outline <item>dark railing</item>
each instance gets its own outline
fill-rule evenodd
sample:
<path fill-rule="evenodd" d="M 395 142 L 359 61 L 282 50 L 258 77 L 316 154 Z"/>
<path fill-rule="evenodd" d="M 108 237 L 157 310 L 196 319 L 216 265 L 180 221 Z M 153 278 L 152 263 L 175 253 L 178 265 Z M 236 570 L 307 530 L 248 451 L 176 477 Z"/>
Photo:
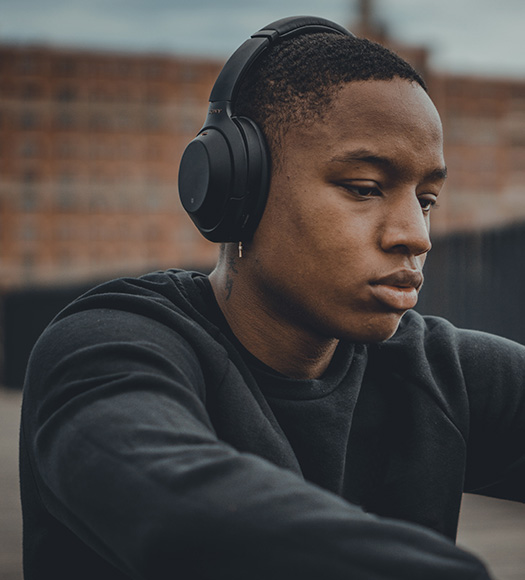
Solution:
<path fill-rule="evenodd" d="M 471 233 L 454 234 L 435 240 L 425 267 L 425 284 L 421 293 L 417 310 L 422 313 L 443 316 L 458 326 L 491 332 L 525 344 L 525 223 L 505 228 Z"/>

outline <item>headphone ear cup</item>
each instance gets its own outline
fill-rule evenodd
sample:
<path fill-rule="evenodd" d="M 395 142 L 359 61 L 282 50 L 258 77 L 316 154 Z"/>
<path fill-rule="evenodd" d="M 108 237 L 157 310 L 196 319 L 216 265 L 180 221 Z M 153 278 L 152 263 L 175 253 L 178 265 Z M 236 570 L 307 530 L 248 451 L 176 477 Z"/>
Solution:
<path fill-rule="evenodd" d="M 181 159 L 178 181 L 180 199 L 184 208 L 204 236 L 213 241 L 214 234 L 213 233 L 222 220 L 224 211 L 233 186 L 233 162 L 227 140 L 222 132 L 214 128 L 207 128 L 188 144 Z"/>
<path fill-rule="evenodd" d="M 234 239 L 246 241 L 252 237 L 262 217 L 268 196 L 271 170 L 271 160 L 266 140 L 262 131 L 254 121 L 247 117 L 232 117 L 232 119 L 239 127 L 245 142 L 247 164 L 246 171 L 246 183 L 242 208 L 242 213 L 239 217 L 238 226 L 239 235 Z"/>
<path fill-rule="evenodd" d="M 221 125 L 207 127 L 187 146 L 181 160 L 179 172 L 179 193 L 182 204 L 201 233 L 209 240 L 215 242 L 247 241 L 252 237 L 263 214 L 268 192 L 270 172 L 269 157 L 265 139 L 260 129 L 251 119 L 244 117 L 232 117 L 222 120 Z"/>

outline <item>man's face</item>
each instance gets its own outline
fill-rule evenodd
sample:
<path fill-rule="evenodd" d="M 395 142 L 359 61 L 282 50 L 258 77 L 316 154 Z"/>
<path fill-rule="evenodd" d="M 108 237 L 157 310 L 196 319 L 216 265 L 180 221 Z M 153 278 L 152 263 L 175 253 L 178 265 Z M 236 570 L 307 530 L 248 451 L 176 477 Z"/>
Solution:
<path fill-rule="evenodd" d="M 365 342 L 383 341 L 393 335 L 404 312 L 415 305 L 422 278 L 421 273 L 429 246 L 429 215 L 445 178 L 441 124 L 434 106 L 422 87 L 406 80 L 395 79 L 391 81 L 352 82 L 337 91 L 329 108 L 321 118 L 304 127 L 291 127 L 284 136 L 279 165 L 273 172 L 267 208 L 246 255 L 250 278 L 267 312 L 281 321 L 311 335 Z"/>

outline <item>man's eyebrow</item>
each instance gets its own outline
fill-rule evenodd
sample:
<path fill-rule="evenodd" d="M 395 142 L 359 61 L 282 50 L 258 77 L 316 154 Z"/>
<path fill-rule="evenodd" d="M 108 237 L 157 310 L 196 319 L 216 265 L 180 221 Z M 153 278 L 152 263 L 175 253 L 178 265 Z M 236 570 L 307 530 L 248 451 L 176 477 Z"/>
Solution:
<path fill-rule="evenodd" d="M 427 179 L 430 180 L 444 180 L 447 178 L 448 172 L 447 168 L 448 167 L 444 166 L 443 167 L 435 169 L 427 175 Z"/>
<path fill-rule="evenodd" d="M 389 167 L 394 167 L 395 163 L 388 157 L 375 154 L 367 149 L 356 149 L 358 150 L 349 151 L 331 158 L 329 161 L 339 163 L 347 163 L 355 161 L 362 161 L 367 163 Z"/>
<path fill-rule="evenodd" d="M 330 159 L 330 162 L 337 163 L 349 163 L 359 161 L 382 167 L 386 170 L 394 170 L 398 169 L 398 164 L 388 156 L 378 155 L 366 149 L 357 149 L 357 150 L 346 152 L 340 155 L 336 155 Z M 447 166 L 435 168 L 425 176 L 425 179 L 430 181 L 445 180 L 447 177 Z"/>

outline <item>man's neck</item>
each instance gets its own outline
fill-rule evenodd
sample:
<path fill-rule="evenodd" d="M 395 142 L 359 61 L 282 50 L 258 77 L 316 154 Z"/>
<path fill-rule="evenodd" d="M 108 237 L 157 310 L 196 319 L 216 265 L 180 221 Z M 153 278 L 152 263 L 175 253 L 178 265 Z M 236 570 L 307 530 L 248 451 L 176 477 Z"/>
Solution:
<path fill-rule="evenodd" d="M 330 339 L 318 336 L 298 324 L 294 324 L 277 313 L 265 302 L 264 297 L 250 287 L 239 273 L 228 267 L 218 266 L 209 277 L 218 304 L 235 336 L 247 350 L 266 365 L 291 378 L 311 379 L 321 377 L 329 365 L 338 343 L 338 339 Z"/>

